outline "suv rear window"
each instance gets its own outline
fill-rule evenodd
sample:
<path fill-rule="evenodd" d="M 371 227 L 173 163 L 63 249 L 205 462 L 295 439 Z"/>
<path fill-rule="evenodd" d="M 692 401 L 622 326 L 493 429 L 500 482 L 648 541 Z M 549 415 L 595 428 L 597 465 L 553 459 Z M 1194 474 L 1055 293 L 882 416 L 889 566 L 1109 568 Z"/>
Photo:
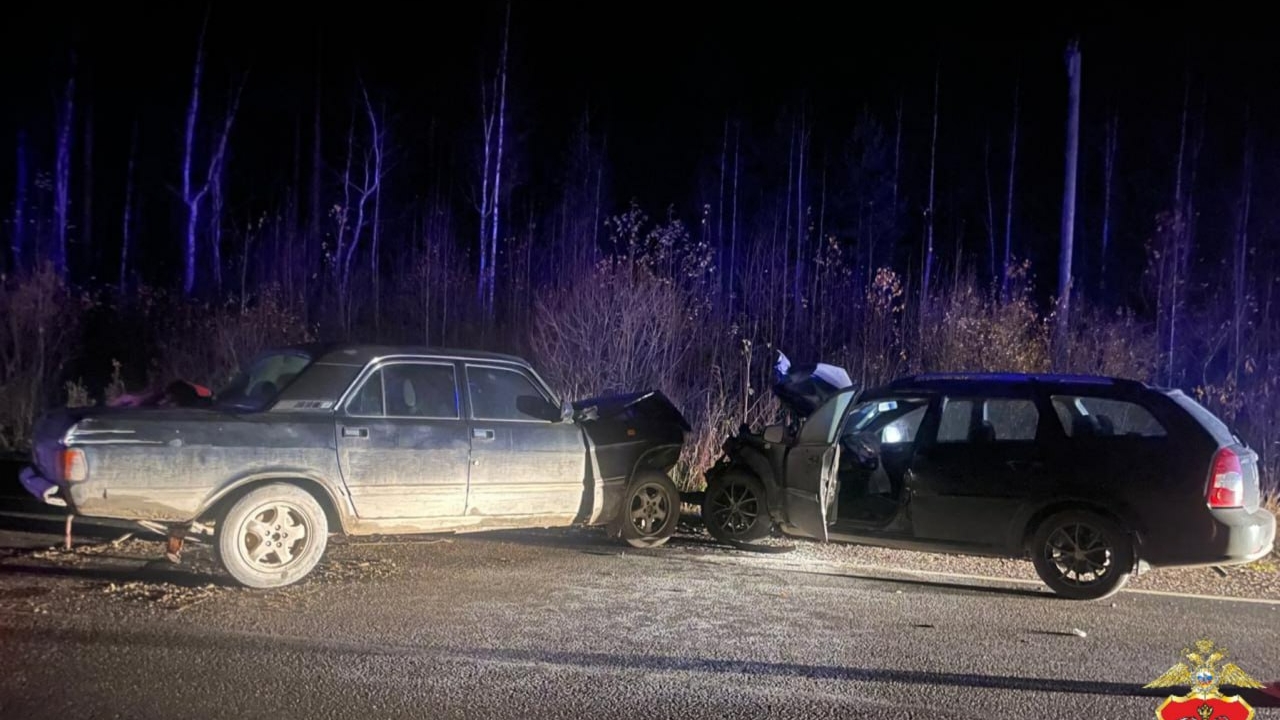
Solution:
<path fill-rule="evenodd" d="M 1163 437 L 1167 435 L 1165 428 L 1147 409 L 1136 403 L 1118 399 L 1064 395 L 1053 395 L 1051 401 L 1065 434 L 1072 438 L 1125 436 L 1132 437 Z"/>

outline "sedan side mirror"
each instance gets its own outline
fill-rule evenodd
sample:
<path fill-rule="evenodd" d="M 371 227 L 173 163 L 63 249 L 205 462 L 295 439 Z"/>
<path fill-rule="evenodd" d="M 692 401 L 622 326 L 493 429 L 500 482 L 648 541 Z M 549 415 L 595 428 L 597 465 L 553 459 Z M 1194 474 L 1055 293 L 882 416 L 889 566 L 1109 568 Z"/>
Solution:
<path fill-rule="evenodd" d="M 542 397 L 533 395 L 519 395 L 516 400 L 517 410 L 524 415 L 549 422 L 560 422 L 563 417 L 563 411 Z"/>

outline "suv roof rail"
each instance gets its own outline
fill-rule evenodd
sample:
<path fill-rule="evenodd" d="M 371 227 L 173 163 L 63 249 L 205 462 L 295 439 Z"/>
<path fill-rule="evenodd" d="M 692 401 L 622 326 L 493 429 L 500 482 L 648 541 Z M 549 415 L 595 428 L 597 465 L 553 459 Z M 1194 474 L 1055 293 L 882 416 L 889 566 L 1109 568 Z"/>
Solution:
<path fill-rule="evenodd" d="M 1135 380 L 1096 375 L 1078 374 L 975 372 L 937 372 L 919 374 L 898 379 L 892 384 L 905 384 L 917 382 L 955 381 L 1016 382 L 1028 382 L 1101 385 L 1139 387 L 1144 384 Z"/>

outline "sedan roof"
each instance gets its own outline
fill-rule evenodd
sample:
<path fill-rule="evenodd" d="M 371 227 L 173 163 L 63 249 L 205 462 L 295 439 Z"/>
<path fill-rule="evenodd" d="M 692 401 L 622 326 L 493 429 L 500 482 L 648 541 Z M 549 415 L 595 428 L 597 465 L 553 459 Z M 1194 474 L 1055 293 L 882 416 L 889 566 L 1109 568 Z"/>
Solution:
<path fill-rule="evenodd" d="M 465 349 L 407 345 L 343 344 L 313 344 L 298 347 L 314 356 L 317 361 L 329 364 L 364 365 L 376 358 L 392 356 L 412 356 L 500 362 L 529 367 L 529 363 L 523 358 L 512 355 L 491 352 Z"/>

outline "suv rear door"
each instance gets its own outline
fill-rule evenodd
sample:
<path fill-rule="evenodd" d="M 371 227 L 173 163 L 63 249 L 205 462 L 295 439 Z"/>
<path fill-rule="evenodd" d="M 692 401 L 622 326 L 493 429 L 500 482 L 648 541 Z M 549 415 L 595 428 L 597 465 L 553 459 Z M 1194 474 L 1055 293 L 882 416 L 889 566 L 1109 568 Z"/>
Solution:
<path fill-rule="evenodd" d="M 1021 504 L 1044 483 L 1049 466 L 1042 441 L 1052 428 L 1029 386 L 1013 386 L 992 391 L 951 393 L 938 399 L 933 410 L 937 416 L 914 454 L 908 480 L 909 510 L 915 537 L 977 547 L 1000 547 L 1008 541 L 1010 521 Z"/>
<path fill-rule="evenodd" d="M 840 427 L 855 394 L 854 389 L 847 389 L 829 398 L 811 415 L 807 418 L 785 460 L 785 504 L 788 522 L 802 534 L 826 541 L 828 537 L 828 526 L 837 492 L 836 483 L 840 449 L 837 440 Z"/>

